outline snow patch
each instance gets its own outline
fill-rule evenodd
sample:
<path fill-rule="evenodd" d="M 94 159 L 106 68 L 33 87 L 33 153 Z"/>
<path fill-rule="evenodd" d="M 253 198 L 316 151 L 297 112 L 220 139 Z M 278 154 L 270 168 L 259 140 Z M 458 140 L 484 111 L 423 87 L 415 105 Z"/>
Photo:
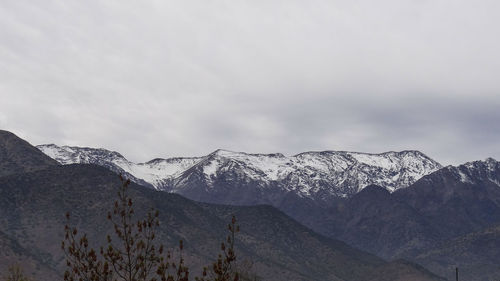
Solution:
<path fill-rule="evenodd" d="M 460 177 L 460 181 L 464 183 L 472 183 L 472 182 L 466 174 L 459 169 L 458 168 L 458 173 Z"/>
<path fill-rule="evenodd" d="M 221 173 L 230 170 L 233 182 L 255 182 L 258 188 L 279 188 L 286 192 L 292 192 L 302 197 L 313 197 L 317 194 L 331 194 L 337 196 L 349 196 L 358 192 L 370 184 L 377 184 L 385 187 L 391 192 L 410 185 L 423 176 L 431 173 L 442 167 L 438 163 L 418 152 L 391 152 L 376 154 L 336 151 L 308 152 L 292 156 L 285 156 L 281 154 L 252 154 L 222 150 L 218 150 L 206 156 L 201 157 L 187 158 L 155 159 L 145 163 L 132 163 L 118 153 L 102 149 L 85 148 L 49 145 L 37 146 L 44 153 L 63 164 L 78 163 L 92 163 L 127 173 L 152 185 L 156 188 L 164 190 L 173 188 L 179 190 L 189 183 L 183 176 L 187 170 L 197 167 L 193 172 L 201 171 L 208 185 Z M 166 187 L 166 183 L 175 185 Z"/>

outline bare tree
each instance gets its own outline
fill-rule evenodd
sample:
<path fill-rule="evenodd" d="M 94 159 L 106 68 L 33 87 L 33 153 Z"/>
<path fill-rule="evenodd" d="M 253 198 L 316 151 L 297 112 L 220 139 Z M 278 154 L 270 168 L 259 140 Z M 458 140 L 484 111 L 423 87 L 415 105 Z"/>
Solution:
<path fill-rule="evenodd" d="M 171 257 L 170 253 L 164 254 L 164 246 L 155 243 L 157 226 L 159 226 L 158 211 L 153 209 L 148 212 L 143 219 L 134 220 L 133 200 L 127 193 L 131 180 L 125 180 L 120 175 L 121 186 L 117 193 L 117 199 L 114 203 L 112 212 L 108 212 L 107 219 L 113 224 L 114 236 L 108 235 L 106 247 L 100 247 L 99 252 L 91 248 L 86 233 L 78 238 L 78 231 L 76 227 L 65 226 L 65 240 L 61 243 L 66 255 L 68 268 L 65 273 L 64 277 L 66 281 L 113 281 L 117 280 L 128 281 L 144 281 L 167 280 L 177 280 L 182 281 L 187 280 L 188 272 L 187 267 L 183 266 L 182 254 L 177 264 L 170 261 Z M 69 212 L 66 217 L 69 221 Z M 170 269 L 176 272 L 170 273 Z M 180 247 L 182 251 L 182 241 Z"/>
<path fill-rule="evenodd" d="M 237 232 L 239 232 L 239 225 L 236 224 L 236 219 L 233 215 L 231 222 L 228 226 L 229 234 L 226 240 L 227 244 L 223 242 L 221 244 L 221 254 L 219 254 L 217 261 L 213 263 L 209 271 L 207 272 L 208 268 L 204 268 L 203 273 L 201 278 L 197 278 L 194 280 L 201 281 L 239 281 L 239 273 L 235 270 L 234 263 L 237 258 L 234 250 L 235 234 Z"/>
<path fill-rule="evenodd" d="M 106 247 L 100 247 L 98 252 L 89 245 L 87 234 L 80 235 L 76 227 L 69 227 L 70 214 L 66 214 L 68 223 L 65 227 L 65 237 L 61 246 L 66 256 L 67 269 L 64 275 L 64 281 L 189 281 L 189 268 L 185 265 L 182 253 L 183 249 L 183 241 L 179 241 L 179 255 L 175 262 L 171 251 L 164 252 L 164 246 L 155 242 L 156 231 L 159 226 L 159 214 L 157 210 L 151 209 L 142 219 L 134 220 L 133 200 L 127 193 L 131 180 L 124 180 L 120 175 L 121 186 L 117 193 L 117 199 L 114 203 L 112 212 L 108 213 L 107 218 L 113 226 L 114 236 L 106 235 Z M 239 274 L 234 266 L 236 255 L 234 249 L 235 233 L 239 231 L 239 227 L 236 223 L 236 219 L 233 215 L 231 222 L 228 226 L 229 233 L 226 242 L 221 244 L 221 252 L 209 271 L 206 267 L 201 278 L 196 277 L 195 280 L 206 281 L 239 281 Z"/>

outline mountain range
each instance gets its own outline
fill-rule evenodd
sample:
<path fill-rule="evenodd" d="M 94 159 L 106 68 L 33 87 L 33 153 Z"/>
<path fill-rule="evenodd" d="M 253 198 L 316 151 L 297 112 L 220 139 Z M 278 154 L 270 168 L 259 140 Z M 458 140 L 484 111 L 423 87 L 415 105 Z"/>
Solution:
<path fill-rule="evenodd" d="M 271 204 L 318 233 L 334 239 L 339 239 L 352 246 L 389 260 L 406 259 L 421 264 L 435 272 L 452 280 L 455 266 L 462 267 L 461 275 L 469 280 L 489 280 L 500 275 L 500 258 L 489 251 L 490 260 L 476 258 L 481 249 L 485 250 L 484 237 L 497 237 L 493 234 L 500 222 L 499 163 L 492 158 L 466 163 L 462 165 L 442 167 L 438 162 L 417 151 L 390 152 L 378 154 L 330 151 L 320 152 L 308 152 L 289 157 L 278 154 L 249 154 L 218 150 L 204 157 L 189 158 L 156 159 L 145 163 L 133 164 L 118 153 L 100 149 L 41 145 L 39 149 L 61 163 L 92 163 L 105 166 L 114 171 L 127 174 L 139 183 L 144 182 L 154 189 L 180 194 L 195 201 L 240 205 Z M 463 250 L 458 257 L 455 246 Z"/>
<path fill-rule="evenodd" d="M 214 203 L 253 204 L 263 203 L 275 205 L 282 198 L 272 198 L 269 193 L 294 194 L 295 196 L 320 202 L 325 202 L 337 197 L 349 197 L 357 193 L 370 184 L 382 185 L 391 192 L 409 186 L 423 176 L 442 168 L 440 164 L 418 151 L 389 152 L 377 154 L 339 151 L 306 152 L 293 156 L 287 157 L 282 154 L 250 154 L 242 152 L 233 152 L 219 149 L 206 156 L 162 159 L 158 158 L 144 163 L 133 163 L 117 152 L 101 149 L 82 147 L 59 146 L 52 144 L 36 146 L 44 153 L 62 164 L 85 163 L 97 164 L 123 174 L 138 183 L 149 185 L 156 189 L 181 194 L 190 198 Z M 222 182 L 237 183 L 238 187 L 247 185 L 246 191 L 250 193 L 245 199 L 240 192 L 233 198 L 217 194 Z M 247 202 L 251 197 L 254 202 Z M 203 198 L 192 198 L 197 196 L 203 196 Z M 229 188 L 235 189 L 236 185 Z M 230 191 L 224 190 L 225 194 Z"/>
<path fill-rule="evenodd" d="M 409 187 L 390 193 L 380 186 L 369 186 L 354 196 L 341 202 L 318 219 L 323 224 L 316 230 L 329 237 L 335 237 L 355 247 L 388 259 L 404 258 L 414 261 L 443 276 L 453 280 L 453 268 L 457 266 L 464 269 L 461 274 L 465 280 L 491 280 L 500 276 L 500 260 L 487 245 L 495 245 L 500 242 L 493 234 L 500 223 L 500 163 L 493 159 L 482 161 L 476 161 L 455 167 L 448 166 L 422 178 Z M 478 259 L 482 250 L 489 255 Z M 485 237 L 492 238 L 488 242 Z"/>
<path fill-rule="evenodd" d="M 181 196 L 133 184 L 130 191 L 133 196 L 137 213 L 143 213 L 153 206 L 160 211 L 160 227 L 157 237 L 164 243 L 172 247 L 180 238 L 186 242 L 186 260 L 193 265 L 193 274 L 203 265 L 214 259 L 225 233 L 225 226 L 232 214 L 237 215 L 242 231 L 237 238 L 237 251 L 241 260 L 253 261 L 255 271 L 265 280 L 405 280 L 444 280 L 412 262 L 401 260 L 387 262 L 371 254 L 355 249 L 340 241 L 317 234 L 271 206 L 239 206 L 217 205 L 192 201 Z M 74 224 L 89 235 L 89 239 L 97 245 L 105 239 L 103 234 L 112 231 L 103 214 L 109 209 L 119 182 L 117 175 L 108 169 L 100 166 L 84 164 L 60 165 L 25 142 L 18 140 L 15 148 L 4 146 L 2 150 L 7 152 L 0 155 L 0 163 L 17 163 L 17 169 L 9 168 L 0 178 L 0 270 L 4 270 L 10 262 L 20 262 L 35 280 L 59 280 L 64 267 L 64 258 L 59 244 L 63 238 L 64 214 L 70 210 Z M 2 140 L 18 138 L 9 132 L 0 131 L 0 144 L 8 143 Z"/>

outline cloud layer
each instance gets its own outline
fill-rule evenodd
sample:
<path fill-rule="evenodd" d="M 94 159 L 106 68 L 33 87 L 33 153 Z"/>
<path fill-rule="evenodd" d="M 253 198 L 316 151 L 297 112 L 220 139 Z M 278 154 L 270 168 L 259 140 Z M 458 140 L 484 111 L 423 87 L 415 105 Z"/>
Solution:
<path fill-rule="evenodd" d="M 105 147 L 116 150 L 135 161 L 145 161 L 155 157 L 203 155 L 217 148 L 251 152 L 280 152 L 291 154 L 309 150 L 350 150 L 370 152 L 409 149 L 418 149 L 446 165 L 490 157 L 500 158 L 500 85 L 497 81 L 500 73 L 500 19 L 496 14 L 500 7 L 499 1 L 346 1 L 122 1 L 67 1 L 24 2 L 20 1 L 0 2 L 0 127 L 11 130 L 35 144 L 48 143 Z"/>

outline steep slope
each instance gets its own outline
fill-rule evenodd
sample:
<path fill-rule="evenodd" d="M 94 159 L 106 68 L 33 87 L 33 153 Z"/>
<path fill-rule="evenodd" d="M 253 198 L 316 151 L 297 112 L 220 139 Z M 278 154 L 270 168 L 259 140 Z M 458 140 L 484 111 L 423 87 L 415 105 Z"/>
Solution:
<path fill-rule="evenodd" d="M 436 226 L 430 223 L 426 217 L 421 215 L 418 211 L 403 201 L 398 200 L 383 188 L 376 186 L 369 186 L 353 197 L 338 205 L 336 211 L 331 218 L 326 218 L 325 228 L 333 227 L 322 232 L 331 237 L 336 237 L 358 248 L 371 252 L 388 259 L 413 256 L 420 249 L 433 245 L 440 239 Z"/>
<path fill-rule="evenodd" d="M 152 206 L 160 210 L 162 223 L 158 235 L 159 239 L 168 245 L 175 245 L 179 239 L 184 239 L 187 252 L 186 258 L 193 266 L 192 271 L 206 264 L 218 250 L 219 241 L 225 237 L 224 229 L 228 219 L 233 214 L 238 214 L 243 230 L 238 237 L 238 250 L 241 259 L 255 260 L 255 270 L 266 279 L 281 280 L 372 280 L 373 274 L 384 280 L 403 275 L 422 280 L 441 280 L 433 274 L 409 268 L 401 269 L 390 265 L 376 257 L 354 249 L 341 242 L 323 237 L 297 223 L 279 211 L 269 206 L 235 207 L 197 203 L 176 195 L 155 191 L 135 185 L 131 189 L 136 205 L 136 213 L 143 213 Z M 43 170 L 6 176 L 0 178 L 0 264 L 4 265 L 17 261 L 28 264 L 28 272 L 36 275 L 36 280 L 54 280 L 62 272 L 64 261 L 59 247 L 64 221 L 64 213 L 69 209 L 72 214 L 72 222 L 89 235 L 90 240 L 102 245 L 104 233 L 112 231 L 103 215 L 109 206 L 119 182 L 116 175 L 102 167 L 85 165 L 51 166 Z M 9 153 L 17 147 L 3 148 Z M 411 275 L 405 274 L 408 270 L 412 271 Z M 31 163 L 29 158 L 23 162 Z"/>
<path fill-rule="evenodd" d="M 25 141 L 8 131 L 0 130 L 0 177 L 11 174 L 37 170 L 46 168 L 51 166 L 58 165 L 58 163 Z"/>
<path fill-rule="evenodd" d="M 70 147 L 60 147 L 53 145 L 45 145 L 37 147 L 61 163 L 94 163 L 127 175 L 133 175 L 136 182 L 145 179 L 158 189 L 180 194 L 194 201 L 236 205 L 247 205 L 268 204 L 278 208 L 301 223 L 322 234 L 341 239 L 356 246 L 387 257 L 394 257 L 394 251 L 403 251 L 400 244 L 385 244 L 393 238 L 381 234 L 379 238 L 381 243 L 374 244 L 369 225 L 379 227 L 375 221 L 379 218 L 381 223 L 387 220 L 384 216 L 373 218 L 364 218 L 362 213 L 358 216 L 360 220 L 355 223 L 344 224 L 345 219 L 339 218 L 336 209 L 338 204 L 343 205 L 343 198 L 349 198 L 361 191 L 367 185 L 374 183 L 384 184 L 390 192 L 405 187 L 413 183 L 419 178 L 441 167 L 438 163 L 417 151 L 390 152 L 379 154 L 328 151 L 303 153 L 292 157 L 287 157 L 281 154 L 254 154 L 240 153 L 218 150 L 204 157 L 189 158 L 156 159 L 146 163 L 134 164 L 117 153 L 101 149 Z M 399 235 L 413 239 L 412 232 L 418 230 L 407 230 L 405 226 L 417 227 L 410 222 L 422 220 L 415 217 L 404 222 L 402 226 L 391 224 L 383 226 L 387 234 L 392 233 L 400 241 Z M 387 209 L 385 213 L 393 211 L 395 217 L 400 210 Z M 357 228 L 365 224 L 364 231 L 357 232 Z M 425 236 L 418 243 L 427 244 Z M 372 201 L 368 200 L 365 204 L 370 205 Z"/>
<path fill-rule="evenodd" d="M 280 198 L 269 199 L 269 194 L 281 194 L 292 193 L 299 197 L 312 199 L 318 201 L 327 201 L 334 197 L 347 197 L 356 193 L 369 184 L 382 185 L 391 191 L 408 186 L 423 176 L 441 168 L 439 164 L 418 151 L 389 152 L 380 154 L 373 154 L 337 151 L 309 152 L 287 157 L 281 154 L 249 154 L 218 150 L 204 157 L 186 158 L 157 159 L 144 163 L 135 164 L 127 160 L 118 153 L 100 149 L 47 145 L 41 145 L 37 148 L 63 164 L 76 163 L 91 163 L 107 167 L 114 171 L 124 173 L 133 177 L 137 181 L 142 180 L 152 185 L 157 189 L 182 194 L 193 199 L 208 202 L 241 204 L 270 203 L 276 206 Z M 229 195 L 221 196 L 229 193 L 237 194 L 248 193 L 244 199 Z M 247 186 L 232 193 L 228 186 Z M 254 201 L 249 203 L 250 197 Z"/>
<path fill-rule="evenodd" d="M 500 163 L 490 158 L 484 161 L 477 161 L 464 164 L 457 167 L 449 166 L 421 179 L 409 188 L 394 193 L 395 198 L 406 203 L 417 210 L 421 215 L 427 217 L 435 225 L 439 227 L 439 236 L 443 238 L 455 237 L 464 234 L 480 230 L 500 221 Z"/>
<path fill-rule="evenodd" d="M 3 278 L 9 267 L 16 265 L 22 266 L 24 274 L 32 280 L 38 280 L 37 276 L 45 276 L 52 280 L 62 279 L 60 273 L 44 263 L 43 259 L 41 259 L 36 255 L 38 254 L 31 251 L 33 249 L 27 249 L 23 247 L 14 239 L 9 237 L 4 233 L 0 231 L 0 276 Z"/>
<path fill-rule="evenodd" d="M 491 158 L 484 161 L 471 162 L 457 167 L 449 166 L 424 177 L 408 188 L 398 190 L 391 194 L 381 187 L 369 186 L 354 196 L 339 203 L 322 217 L 323 226 L 318 226 L 321 233 L 331 237 L 336 237 L 355 247 L 362 249 L 388 259 L 403 258 L 413 260 L 442 275 L 450 277 L 453 272 L 454 265 L 461 264 L 467 280 L 489 280 L 498 272 L 494 264 L 500 264 L 496 256 L 488 252 L 485 245 L 494 246 L 500 241 L 490 230 L 483 234 L 484 229 L 500 224 L 500 163 Z M 482 258 L 478 257 L 482 250 L 486 255 Z M 492 258 L 491 262 L 485 262 L 486 257 Z"/>
<path fill-rule="evenodd" d="M 152 183 L 146 181 L 142 179 L 148 177 L 140 172 L 143 170 L 141 167 L 143 165 L 137 165 L 124 158 L 120 153 L 103 149 L 99 149 L 83 147 L 69 147 L 67 146 L 61 147 L 52 144 L 48 145 L 37 146 L 38 149 L 59 163 L 64 165 L 77 163 L 86 164 L 93 164 L 105 167 L 118 174 L 121 174 L 135 182 L 142 185 L 152 187 Z M 135 175 L 140 175 L 140 177 L 136 177 Z"/>
<path fill-rule="evenodd" d="M 432 278 L 435 280 L 445 281 L 448 280 L 454 280 L 451 278 L 448 279 L 437 276 L 433 273 L 421 266 L 417 264 L 403 260 L 395 260 L 395 261 L 388 263 L 383 266 L 379 267 L 374 271 L 370 275 L 369 279 L 364 279 L 367 281 L 422 281 L 422 278 Z"/>
<path fill-rule="evenodd" d="M 153 206 L 160 211 L 162 225 L 158 237 L 166 243 L 174 246 L 180 238 L 184 239 L 191 260 L 199 265 L 208 263 L 209 253 L 217 253 L 220 240 L 224 238 L 225 226 L 228 217 L 234 212 L 239 218 L 243 232 L 239 235 L 240 251 L 246 257 L 256 261 L 256 267 L 265 279 L 282 280 L 352 280 L 357 278 L 385 262 L 375 257 L 353 249 L 340 242 L 321 237 L 287 217 L 282 213 L 271 207 L 231 207 L 200 205 L 176 195 L 149 190 L 135 185 L 132 190 L 137 206 L 137 213 L 141 213 Z M 25 248 L 34 249 L 47 264 L 61 270 L 62 258 L 59 247 L 64 223 L 64 212 L 70 210 L 78 225 L 90 234 L 91 240 L 98 241 L 105 237 L 101 234 L 111 230 L 103 214 L 114 197 L 114 186 L 118 186 L 117 175 L 101 167 L 84 165 L 68 165 L 26 174 L 0 178 L 0 230 Z"/>
<path fill-rule="evenodd" d="M 497 250 L 500 248 L 500 226 L 490 228 L 469 234 L 442 243 L 438 246 L 433 248 L 418 255 L 415 260 L 419 262 L 435 272 L 452 279 L 452 274 L 449 269 L 455 267 L 459 267 L 461 280 L 497 280 L 500 275 L 500 251 Z"/>

